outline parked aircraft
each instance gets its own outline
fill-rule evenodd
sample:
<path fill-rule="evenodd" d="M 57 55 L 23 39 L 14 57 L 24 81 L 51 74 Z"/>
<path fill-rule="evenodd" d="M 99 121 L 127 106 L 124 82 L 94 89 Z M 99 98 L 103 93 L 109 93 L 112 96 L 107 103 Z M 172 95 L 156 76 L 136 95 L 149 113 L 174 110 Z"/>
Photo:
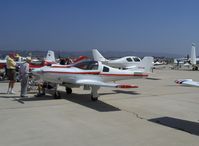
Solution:
<path fill-rule="evenodd" d="M 24 63 L 24 62 L 26 58 L 24 57 L 22 57 L 18 55 L 16 57 L 16 61 L 17 65 L 19 65 L 23 63 Z M 0 69 L 5 69 L 6 65 L 6 61 L 8 56 L 4 57 L 6 58 L 0 60 Z"/>
<path fill-rule="evenodd" d="M 108 65 L 112 67 L 118 68 L 125 69 L 135 68 L 137 66 L 141 63 L 141 59 L 139 57 L 133 56 L 128 56 L 113 60 L 109 60 L 103 57 L 101 53 L 96 49 L 93 49 L 92 51 L 93 57 L 95 61 L 100 61 L 104 64 Z"/>
<path fill-rule="evenodd" d="M 56 62 L 55 58 L 54 51 L 49 50 L 47 53 L 46 58 L 44 60 L 32 61 L 29 65 L 30 70 L 37 68 L 40 68 L 44 66 L 50 66 L 51 64 L 55 64 Z"/>
<path fill-rule="evenodd" d="M 50 49 L 47 53 L 46 58 L 43 59 L 45 60 L 41 60 L 33 61 L 30 63 L 30 68 L 31 70 L 36 68 L 40 68 L 44 66 L 61 66 L 59 62 L 60 62 L 60 60 L 56 61 L 54 53 L 54 51 L 50 51 Z M 88 59 L 88 57 L 84 56 L 79 56 L 81 57 L 71 59 L 69 58 L 61 58 L 65 60 L 64 61 L 65 66 L 67 66 L 69 64 L 73 64 L 81 61 L 84 60 Z"/>
<path fill-rule="evenodd" d="M 198 70 L 198 66 L 199 58 L 196 57 L 196 48 L 194 43 L 192 43 L 191 51 L 191 55 L 190 59 L 188 54 L 186 58 L 178 58 L 174 59 L 174 63 L 178 66 L 176 67 L 181 67 L 181 68 L 185 67 L 189 69 L 196 70 Z"/>
<path fill-rule="evenodd" d="M 59 67 L 47 66 L 37 69 L 35 69 L 32 71 L 34 75 L 39 77 L 45 82 L 53 83 L 57 88 L 57 84 L 64 86 L 65 86 L 67 94 L 71 94 L 72 93 L 72 89 L 71 88 L 77 87 L 84 86 L 84 90 L 90 90 L 91 88 L 91 100 L 96 101 L 94 100 L 98 100 L 98 91 L 100 87 L 105 87 L 126 88 L 136 88 L 139 86 L 127 84 L 110 83 L 106 83 L 108 82 L 122 80 L 127 79 L 144 78 L 148 76 L 148 73 L 145 73 L 150 71 L 150 69 L 153 59 L 152 57 L 147 57 L 140 65 L 139 69 L 127 70 L 120 70 L 103 64 L 99 61 L 86 61 L 80 62 L 74 65 L 75 66 L 65 67 Z M 55 97 L 59 96 L 59 91 L 58 93 L 56 89 L 55 92 Z"/>
<path fill-rule="evenodd" d="M 199 82 L 194 81 L 191 79 L 179 79 L 175 81 L 175 83 L 186 86 L 192 86 L 199 87 Z"/>

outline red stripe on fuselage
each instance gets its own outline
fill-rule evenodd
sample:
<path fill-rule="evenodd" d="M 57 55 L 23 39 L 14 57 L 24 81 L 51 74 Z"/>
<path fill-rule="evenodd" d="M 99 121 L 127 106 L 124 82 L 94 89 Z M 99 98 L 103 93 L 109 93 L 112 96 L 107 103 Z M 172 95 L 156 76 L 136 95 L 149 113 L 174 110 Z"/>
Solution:
<path fill-rule="evenodd" d="M 43 71 L 43 73 L 50 73 L 65 74 L 81 74 L 85 75 L 86 74 L 92 75 L 96 75 L 111 76 L 135 76 L 142 77 L 146 77 L 149 75 L 147 74 L 105 74 L 98 72 L 61 72 L 47 71 Z"/>
<path fill-rule="evenodd" d="M 90 74 L 97 75 L 101 72 L 61 72 L 47 71 L 43 71 L 43 73 L 51 73 L 64 74 Z"/>
<path fill-rule="evenodd" d="M 148 74 L 105 74 L 101 73 L 100 75 L 109 76 L 138 76 L 141 77 L 139 76 L 146 77 L 148 76 Z"/>

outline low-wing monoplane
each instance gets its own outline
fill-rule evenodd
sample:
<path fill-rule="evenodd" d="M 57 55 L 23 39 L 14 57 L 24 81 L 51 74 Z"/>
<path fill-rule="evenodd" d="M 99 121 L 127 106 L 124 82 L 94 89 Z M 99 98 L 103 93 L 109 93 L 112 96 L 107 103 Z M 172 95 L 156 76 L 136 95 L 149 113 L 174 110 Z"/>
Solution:
<path fill-rule="evenodd" d="M 72 88 L 77 87 L 84 86 L 84 90 L 90 90 L 91 88 L 91 99 L 94 101 L 98 99 L 98 91 L 100 87 L 105 87 L 126 88 L 136 88 L 139 86 L 127 84 L 109 83 L 107 82 L 109 82 L 128 79 L 143 78 L 147 77 L 148 75 L 148 71 L 150 71 L 150 67 L 152 63 L 153 59 L 152 57 L 148 57 L 141 65 L 139 68 L 131 70 L 121 70 L 105 65 L 98 61 L 86 61 L 78 63 L 72 66 L 67 67 L 61 66 L 46 66 L 38 69 L 34 69 L 32 72 L 35 76 L 39 76 L 44 82 L 54 83 L 53 84 L 65 86 L 67 94 L 71 94 L 72 92 Z M 57 95 L 57 91 L 56 90 L 55 95 Z"/>
<path fill-rule="evenodd" d="M 32 61 L 29 65 L 30 70 L 37 68 L 40 68 L 44 66 L 49 66 L 53 64 L 57 64 L 56 63 L 54 51 L 49 50 L 47 53 L 46 58 L 45 58 L 42 60 Z"/>
<path fill-rule="evenodd" d="M 128 56 L 112 60 L 107 59 L 103 57 L 101 53 L 96 49 L 93 49 L 92 51 L 93 57 L 95 61 L 101 61 L 102 63 L 115 68 L 126 69 L 130 69 L 135 68 L 140 65 L 142 61 L 139 57 L 135 56 Z M 151 69 L 153 66 L 152 64 Z"/>
<path fill-rule="evenodd" d="M 93 57 L 95 61 L 100 61 L 104 64 L 108 65 L 112 67 L 119 68 L 130 68 L 134 67 L 133 68 L 138 65 L 141 61 L 142 60 L 138 57 L 134 56 L 128 56 L 112 60 L 107 59 L 103 57 L 101 53 L 96 49 L 93 49 L 92 51 Z"/>

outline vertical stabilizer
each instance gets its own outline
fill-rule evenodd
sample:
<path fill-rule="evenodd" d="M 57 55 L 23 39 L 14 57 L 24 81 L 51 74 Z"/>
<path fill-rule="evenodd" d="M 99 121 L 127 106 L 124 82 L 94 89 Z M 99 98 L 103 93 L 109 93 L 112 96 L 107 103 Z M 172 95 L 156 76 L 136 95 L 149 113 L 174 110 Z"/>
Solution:
<path fill-rule="evenodd" d="M 144 71 L 149 73 L 152 72 L 154 58 L 152 57 L 144 57 L 141 61 L 138 66 L 138 69 L 143 69 Z"/>
<path fill-rule="evenodd" d="M 95 61 L 103 61 L 101 62 L 106 61 L 108 60 L 106 59 L 105 59 L 97 49 L 93 49 L 92 51 L 93 57 Z"/>
<path fill-rule="evenodd" d="M 191 64 L 195 65 L 196 63 L 196 56 L 195 45 L 196 44 L 192 43 L 191 54 Z"/>
<path fill-rule="evenodd" d="M 46 61 L 52 62 L 56 62 L 55 59 L 54 51 L 51 51 L 49 50 L 46 57 Z"/>

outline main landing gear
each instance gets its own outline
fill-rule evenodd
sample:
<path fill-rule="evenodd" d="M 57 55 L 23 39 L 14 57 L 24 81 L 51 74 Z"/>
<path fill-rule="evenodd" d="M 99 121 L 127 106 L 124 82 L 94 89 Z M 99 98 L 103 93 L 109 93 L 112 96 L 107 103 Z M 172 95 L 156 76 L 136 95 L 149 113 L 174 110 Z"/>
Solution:
<path fill-rule="evenodd" d="M 93 101 L 97 101 L 99 96 L 98 92 L 96 91 L 98 91 L 100 87 L 98 86 L 91 86 L 91 100 Z"/>
<path fill-rule="evenodd" d="M 61 95 L 60 92 L 56 91 L 55 92 L 53 96 L 54 96 L 54 99 L 61 99 Z"/>
<path fill-rule="evenodd" d="M 73 93 L 72 92 L 72 89 L 68 87 L 64 88 L 66 89 L 66 93 L 69 94 Z"/>

